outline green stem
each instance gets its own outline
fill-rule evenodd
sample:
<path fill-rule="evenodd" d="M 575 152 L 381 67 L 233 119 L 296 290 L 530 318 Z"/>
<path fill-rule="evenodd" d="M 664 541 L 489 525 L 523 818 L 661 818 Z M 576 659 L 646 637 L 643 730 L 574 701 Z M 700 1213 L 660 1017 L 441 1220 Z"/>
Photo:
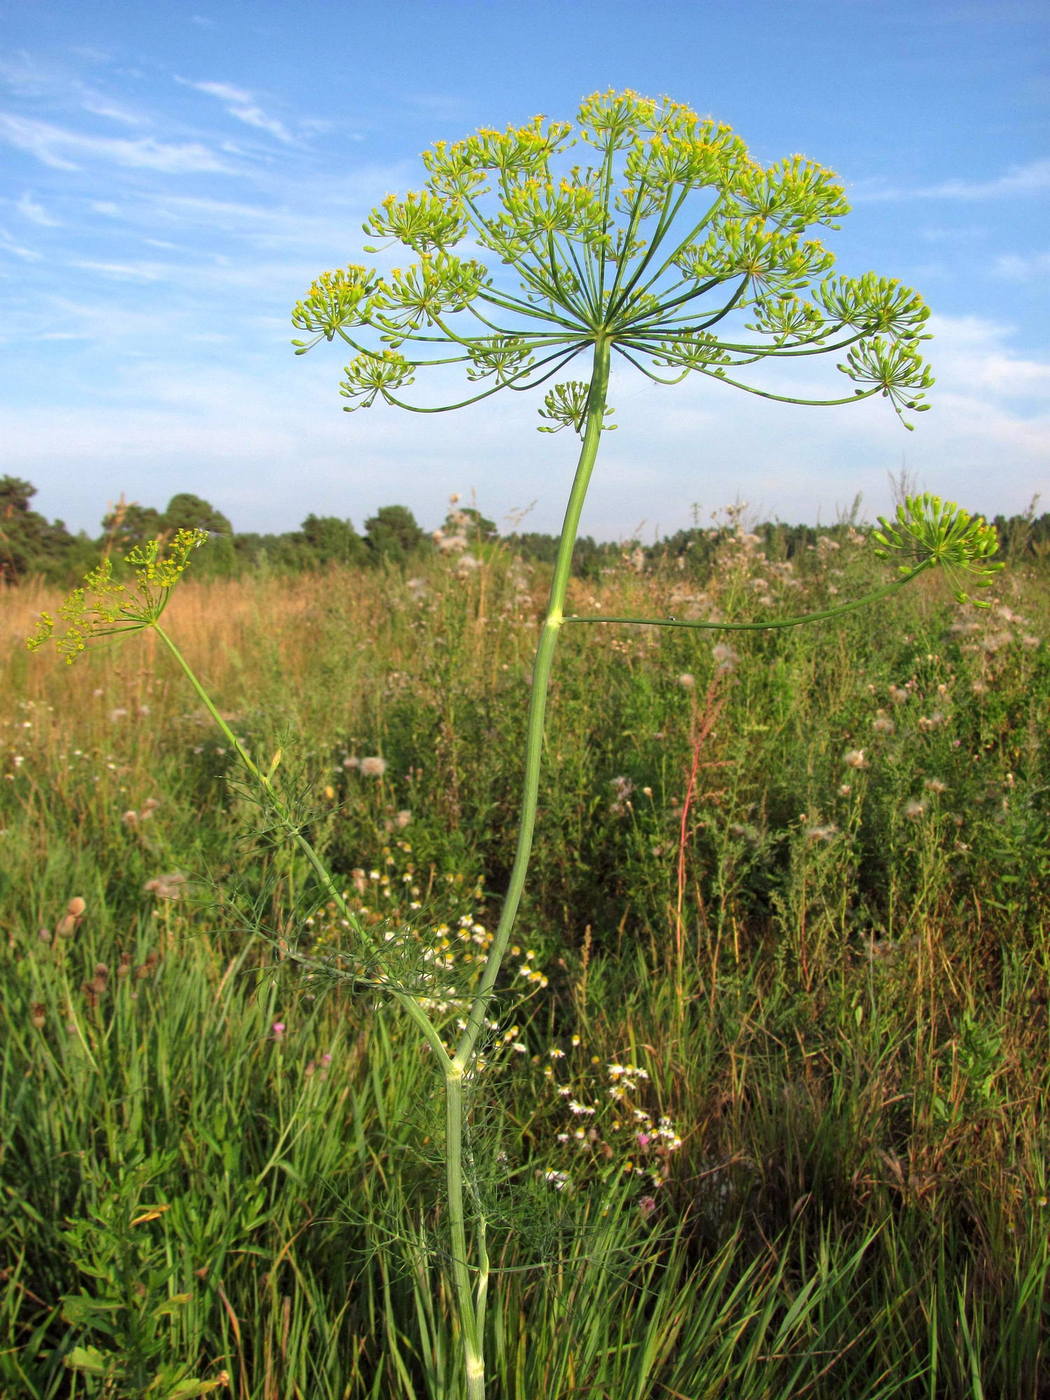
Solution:
<path fill-rule="evenodd" d="M 497 977 L 510 940 L 524 886 L 532 846 L 537 808 L 545 713 L 555 645 L 564 618 L 564 608 L 579 523 L 601 437 L 610 366 L 610 345 L 603 337 L 595 341 L 592 372 L 581 451 L 562 526 L 547 610 L 535 656 L 528 714 L 520 824 L 514 862 L 499 921 L 484 970 L 452 1062 L 465 1068 L 471 1061 L 480 1036 Z"/>
<path fill-rule="evenodd" d="M 514 863 L 497 930 L 454 1055 L 445 1065 L 446 1176 L 452 1257 L 452 1276 L 463 1339 L 467 1400 L 485 1400 L 484 1323 L 489 1271 L 483 1218 L 476 1226 L 477 1284 L 472 1288 L 467 1239 L 463 1156 L 465 1129 L 463 1077 L 472 1067 L 494 986 L 511 937 L 529 864 L 537 810 L 545 712 L 555 644 L 563 619 L 574 546 L 582 509 L 601 438 L 609 374 L 610 346 L 603 338 L 595 343 L 593 367 L 582 446 L 563 524 L 547 610 L 535 658 L 528 715 L 521 817 Z"/>
<path fill-rule="evenodd" d="M 314 848 L 293 820 L 274 788 L 271 775 L 263 772 L 250 756 L 218 710 L 179 648 L 167 632 L 157 623 L 153 623 L 154 629 L 183 671 L 201 702 L 222 733 L 242 765 L 260 787 L 268 804 L 288 834 L 298 846 L 316 873 L 326 893 L 334 902 L 341 916 L 346 919 L 356 932 L 363 935 L 364 931 Z"/>
<path fill-rule="evenodd" d="M 906 585 L 932 565 L 935 561 L 927 559 L 897 579 L 858 599 L 826 609 L 783 619 L 752 622 L 691 621 L 668 618 L 615 617 L 600 615 L 571 615 L 564 618 L 564 623 L 614 623 L 666 627 L 690 628 L 696 630 L 769 630 L 794 627 L 843 615 L 890 595 Z"/>
<path fill-rule="evenodd" d="M 480 1274 L 477 1299 L 471 1284 L 466 1227 L 463 1158 L 464 1131 L 463 1073 L 458 1067 L 448 1066 L 445 1073 L 446 1165 L 451 1253 L 452 1279 L 457 1302 L 465 1363 L 467 1400 L 485 1400 L 485 1379 L 483 1321 L 487 1269 Z"/>
<path fill-rule="evenodd" d="M 274 788 L 272 774 L 264 773 L 250 756 L 219 711 L 175 642 L 155 620 L 152 626 L 180 667 L 194 691 L 244 768 L 256 782 L 272 812 L 312 867 L 328 897 L 333 901 L 340 915 L 363 941 L 373 947 L 371 940 L 312 844 L 304 835 Z M 444 1066 L 450 1058 L 437 1031 L 427 1014 L 409 993 L 390 986 L 389 992 L 410 1016 L 438 1058 L 437 1063 Z"/>

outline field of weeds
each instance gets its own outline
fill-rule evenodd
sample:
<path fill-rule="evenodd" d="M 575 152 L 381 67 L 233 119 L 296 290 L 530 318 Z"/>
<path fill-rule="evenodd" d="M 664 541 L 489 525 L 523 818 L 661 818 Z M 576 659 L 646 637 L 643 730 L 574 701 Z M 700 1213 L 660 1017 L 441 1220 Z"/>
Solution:
<path fill-rule="evenodd" d="M 489 1354 L 497 1399 L 1034 1400 L 1050 1393 L 1047 1140 L 1050 956 L 1050 586 L 1035 565 L 1007 571 L 988 610 L 958 606 L 935 578 L 832 624 L 772 633 L 697 634 L 611 624 L 566 629 L 555 668 L 534 863 L 473 1103 L 472 1188 L 492 1219 Z M 234 1395 L 239 1400 L 455 1400 L 460 1382 L 448 1301 L 431 1268 L 444 1247 L 440 1136 L 425 1052 L 404 1016 L 339 979 L 352 937 L 255 802 L 185 683 L 148 634 L 66 665 L 20 647 L 51 595 L 29 585 L 0 595 L 0 948 L 4 987 L 0 1124 L 0 1394 L 13 1397 Z M 182 586 L 166 623 L 244 744 L 264 767 L 278 751 L 283 795 L 363 916 L 446 997 L 448 1022 L 491 934 L 513 853 L 529 669 L 548 576 L 493 545 L 464 562 L 434 557 L 413 577 L 378 569 Z M 882 577 L 861 535 L 841 529 L 795 560 L 768 557 L 739 529 L 708 570 L 620 568 L 575 588 L 575 605 L 610 614 L 723 618 L 792 615 L 861 593 Z"/>

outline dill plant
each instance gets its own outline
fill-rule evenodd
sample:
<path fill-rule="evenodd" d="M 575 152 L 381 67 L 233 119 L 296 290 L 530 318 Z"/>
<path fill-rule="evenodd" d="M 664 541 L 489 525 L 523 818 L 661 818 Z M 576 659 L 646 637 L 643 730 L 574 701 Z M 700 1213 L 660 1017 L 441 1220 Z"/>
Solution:
<path fill-rule="evenodd" d="M 524 784 L 516 855 L 492 947 L 455 1050 L 442 1056 L 446 1102 L 446 1149 L 454 1285 L 462 1329 L 468 1400 L 480 1400 L 485 1391 L 483 1336 L 488 1271 L 483 1218 L 468 1241 L 463 1178 L 463 1077 L 471 1071 L 524 887 L 535 826 L 546 699 L 556 641 L 564 623 L 599 620 L 564 615 L 573 548 L 607 418 L 610 369 L 615 358 L 662 385 L 696 374 L 765 398 L 821 406 L 843 405 L 882 395 L 900 417 L 923 411 L 932 376 L 920 353 L 929 311 L 921 297 L 892 278 L 833 276 L 834 255 L 809 230 L 830 227 L 849 210 L 834 174 L 799 155 L 763 167 L 734 132 L 681 104 L 610 91 L 585 99 L 574 124 L 537 118 L 525 126 L 483 130 L 457 143 L 438 142 L 421 157 L 429 177 L 420 191 L 384 199 L 363 226 L 385 248 L 403 248 L 415 261 L 386 273 L 359 264 L 320 275 L 292 314 L 295 326 L 312 338 L 296 342 L 297 354 L 338 338 L 354 351 L 339 388 L 349 412 L 381 402 L 422 414 L 462 408 L 504 391 L 521 392 L 549 384 L 540 412 L 544 433 L 570 428 L 582 438 L 534 663 L 524 760 Z M 879 543 L 887 553 L 919 545 L 918 556 L 884 592 L 891 591 L 931 564 L 947 562 L 983 582 L 994 533 L 951 506 L 917 497 L 903 509 L 896 531 L 884 521 Z M 769 361 L 838 354 L 843 389 L 815 401 L 774 393 L 749 379 L 750 370 Z M 452 403 L 432 404 L 405 397 L 424 372 L 459 365 L 474 390 Z M 586 362 L 585 378 L 558 379 L 578 357 Z M 620 619 L 682 626 L 675 619 Z"/>
<path fill-rule="evenodd" d="M 499 921 L 479 977 L 462 1004 L 462 1028 L 448 1045 L 424 967 L 362 925 L 274 783 L 280 753 L 264 768 L 237 740 L 160 621 L 168 597 L 203 534 L 179 531 L 166 554 L 156 540 L 130 556 L 136 586 L 121 585 L 104 563 L 60 609 L 64 635 L 46 615 L 31 647 L 53 638 L 71 662 L 92 637 L 150 627 L 160 635 L 258 789 L 274 823 L 301 851 L 357 943 L 354 964 L 339 969 L 283 948 L 318 976 L 344 976 L 369 995 L 388 995 L 409 1014 L 431 1051 L 442 1089 L 451 1295 L 457 1317 L 467 1400 L 482 1400 L 486 1392 L 485 1319 L 490 1273 L 485 1213 L 470 1182 L 465 1091 L 472 1080 L 525 883 L 536 820 L 546 699 L 556 644 L 563 625 L 603 620 L 698 628 L 778 628 L 836 615 L 890 593 L 935 564 L 976 587 L 990 583 L 996 538 L 989 525 L 933 497 L 912 497 L 875 537 L 881 553 L 903 559 L 897 578 L 864 598 L 802 617 L 734 624 L 565 615 L 571 561 L 581 514 L 611 410 L 607 400 L 612 363 L 630 366 L 657 384 L 673 385 L 693 375 L 777 401 L 827 407 L 883 396 L 902 421 L 924 410 L 932 376 L 920 352 L 929 312 L 921 297 L 891 277 L 835 275 L 833 254 L 810 231 L 834 227 L 849 208 L 834 174 L 799 155 L 763 167 L 732 130 L 674 102 L 609 91 L 584 100 L 575 124 L 541 119 L 434 146 L 421 157 L 428 175 L 421 191 L 384 199 L 365 224 L 372 254 L 401 246 L 413 261 L 387 272 L 357 264 L 320 275 L 293 311 L 300 355 L 322 341 L 346 343 L 353 352 L 339 389 L 351 411 L 382 403 L 420 413 L 452 411 L 498 394 L 544 387 L 541 432 L 572 430 L 581 440 L 533 667 L 517 849 Z M 819 400 L 774 393 L 750 377 L 767 362 L 836 355 L 837 385 Z M 407 397 L 425 372 L 459 366 L 470 388 L 453 403 L 425 403 Z M 578 359 L 582 378 L 559 378 Z"/>

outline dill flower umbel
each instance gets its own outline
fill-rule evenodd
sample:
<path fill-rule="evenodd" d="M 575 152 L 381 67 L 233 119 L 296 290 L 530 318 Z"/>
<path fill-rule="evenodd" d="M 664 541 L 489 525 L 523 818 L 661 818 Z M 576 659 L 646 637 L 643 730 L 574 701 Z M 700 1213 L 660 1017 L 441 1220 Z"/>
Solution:
<path fill-rule="evenodd" d="M 925 493 L 905 499 L 898 507 L 893 522 L 879 516 L 880 529 L 874 532 L 878 557 L 901 556 L 906 562 L 900 565 L 901 572 L 907 574 L 916 566 L 938 566 L 945 572 L 957 601 L 988 609 L 992 604 L 971 598 L 963 585 L 987 588 L 993 585 L 996 573 L 1005 566 L 993 558 L 1000 546 L 995 529 L 980 516 L 972 516 L 953 502 L 942 501 L 940 497 Z"/>
<path fill-rule="evenodd" d="M 191 553 L 208 539 L 202 530 L 178 530 L 166 548 L 158 538 L 131 549 L 124 562 L 133 569 L 133 580 L 123 583 L 109 556 L 86 575 L 82 585 L 71 592 L 58 609 L 57 617 L 66 624 L 65 632 L 57 633 L 55 617 L 46 612 L 41 613 L 36 632 L 26 641 L 29 650 L 37 650 L 53 639 L 59 652 L 70 665 L 92 639 L 143 630 L 156 624 L 167 606 L 174 588 L 186 569 Z"/>

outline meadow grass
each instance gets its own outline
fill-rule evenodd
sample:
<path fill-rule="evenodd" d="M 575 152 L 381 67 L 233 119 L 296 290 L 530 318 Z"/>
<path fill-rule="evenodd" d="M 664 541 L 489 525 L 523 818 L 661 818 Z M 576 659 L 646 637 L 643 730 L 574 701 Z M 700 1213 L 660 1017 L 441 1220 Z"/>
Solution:
<path fill-rule="evenodd" d="M 493 1272 L 487 1320 L 492 1392 L 499 1397 L 891 1397 L 1038 1397 L 1047 1393 L 1047 1003 L 1050 996 L 1048 754 L 1050 592 L 1045 573 L 1013 569 L 988 612 L 956 606 L 933 579 L 823 629 L 710 637 L 612 625 L 566 630 L 555 670 L 534 862 L 473 1096 L 473 1187 L 489 1221 Z M 275 839 L 222 742 L 150 635 L 68 667 L 19 650 L 47 593 L 30 586 L 0 599 L 5 665 L 0 737 L 0 900 L 5 993 L 0 1110 L 0 1393 L 26 1397 L 175 1395 L 183 1377 L 227 1381 L 238 1400 L 458 1397 L 463 1385 L 453 1309 L 429 1266 L 446 1248 L 439 1114 L 426 1049 L 403 1014 L 348 989 L 349 936 L 304 861 Z M 548 574 L 491 547 L 475 569 L 434 558 L 411 576 L 374 570 L 181 586 L 165 623 L 258 763 L 281 748 L 283 794 L 365 921 L 395 945 L 407 977 L 429 976 L 450 1030 L 489 939 L 513 857 L 524 704 Z M 743 529 L 729 535 L 711 569 L 620 567 L 599 583 L 573 582 L 572 606 L 609 613 L 734 618 L 795 613 L 862 592 L 872 582 L 867 548 L 846 530 L 795 561 L 766 557 Z M 76 1346 L 120 1359 L 106 1385 L 62 1363 Z"/>

